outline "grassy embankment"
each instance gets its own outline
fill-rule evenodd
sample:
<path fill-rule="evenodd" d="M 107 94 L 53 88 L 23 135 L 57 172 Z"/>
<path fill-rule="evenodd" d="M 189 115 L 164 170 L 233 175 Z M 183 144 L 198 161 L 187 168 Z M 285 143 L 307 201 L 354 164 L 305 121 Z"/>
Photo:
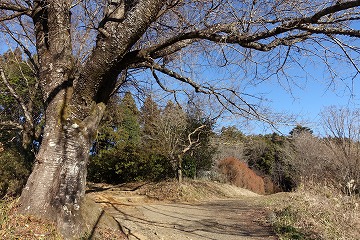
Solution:
<path fill-rule="evenodd" d="M 348 196 L 343 194 L 334 187 L 312 183 L 304 183 L 295 192 L 289 193 L 281 193 L 265 197 L 264 202 L 272 211 L 271 222 L 278 235 L 280 240 L 291 239 L 302 239 L 347 240 L 355 240 L 360 239 L 360 211 L 359 206 L 360 200 L 360 196 Z"/>

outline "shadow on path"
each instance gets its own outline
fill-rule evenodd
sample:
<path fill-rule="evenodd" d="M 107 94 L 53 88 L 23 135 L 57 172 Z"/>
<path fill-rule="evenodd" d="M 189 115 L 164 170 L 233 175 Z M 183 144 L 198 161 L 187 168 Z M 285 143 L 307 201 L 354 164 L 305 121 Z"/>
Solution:
<path fill-rule="evenodd" d="M 165 240 L 190 239 L 230 240 L 241 239 L 277 239 L 270 226 L 266 226 L 265 215 L 263 209 L 255 207 L 247 202 L 248 200 L 233 200 L 220 200 L 196 204 L 184 204 L 180 203 L 168 204 L 164 203 L 148 204 L 123 204 L 109 201 L 102 203 L 107 211 L 120 223 L 130 239 L 167 239 Z"/>

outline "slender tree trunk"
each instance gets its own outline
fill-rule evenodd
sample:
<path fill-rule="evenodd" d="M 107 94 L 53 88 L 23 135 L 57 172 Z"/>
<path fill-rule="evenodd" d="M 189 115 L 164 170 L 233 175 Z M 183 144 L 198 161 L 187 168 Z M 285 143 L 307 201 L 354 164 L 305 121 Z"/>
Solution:
<path fill-rule="evenodd" d="M 29 123 L 25 123 L 23 127 L 24 127 L 22 137 L 22 146 L 24 150 L 28 150 L 33 139 L 34 139 L 35 135 L 33 126 L 29 126 L 31 125 Z"/>
<path fill-rule="evenodd" d="M 183 179 L 182 166 L 182 156 L 180 155 L 178 156 L 177 167 L 177 174 L 178 182 L 181 183 L 182 183 Z"/>
<path fill-rule="evenodd" d="M 178 181 L 180 183 L 182 183 L 183 179 L 182 172 L 182 170 L 180 166 L 177 171 Z"/>

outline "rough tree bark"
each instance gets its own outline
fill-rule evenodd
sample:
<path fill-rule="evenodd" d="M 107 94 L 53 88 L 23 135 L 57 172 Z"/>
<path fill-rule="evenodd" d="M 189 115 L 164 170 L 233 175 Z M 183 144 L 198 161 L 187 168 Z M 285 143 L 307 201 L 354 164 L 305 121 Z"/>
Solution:
<path fill-rule="evenodd" d="M 75 118 L 77 109 L 73 99 L 74 67 L 70 30 L 70 7 L 71 1 L 51 1 L 47 2 L 35 2 L 32 17 L 34 22 L 39 63 L 39 78 L 43 94 L 43 99 L 46 105 L 46 121 L 43 139 L 40 150 L 37 156 L 35 165 L 21 196 L 21 213 L 32 214 L 55 221 L 65 237 L 75 236 L 81 232 L 81 217 L 80 210 L 81 202 L 85 192 L 86 174 L 86 167 L 91 140 L 91 136 L 94 132 L 104 110 L 104 104 L 99 103 L 92 106 L 85 106 L 89 113 L 85 118 Z"/>

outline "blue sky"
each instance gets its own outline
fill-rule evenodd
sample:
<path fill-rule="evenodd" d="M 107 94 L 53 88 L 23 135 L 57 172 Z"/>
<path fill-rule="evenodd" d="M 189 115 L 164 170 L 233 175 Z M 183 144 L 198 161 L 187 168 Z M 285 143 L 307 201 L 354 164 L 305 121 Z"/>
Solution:
<path fill-rule="evenodd" d="M 304 126 L 310 127 L 317 136 L 323 133 L 319 114 L 323 111 L 325 107 L 333 106 L 353 108 L 360 108 L 360 100 L 359 96 L 360 90 L 360 76 L 353 77 L 355 69 L 342 62 L 335 63 L 334 69 L 338 71 L 339 75 L 332 78 L 329 75 L 324 64 L 314 61 L 317 64 L 309 64 L 306 69 L 307 74 L 295 68 L 290 70 L 291 75 L 299 77 L 292 79 L 295 81 L 288 86 L 284 80 L 278 80 L 273 78 L 259 84 L 249 91 L 255 94 L 262 94 L 265 99 L 264 104 L 269 106 L 272 111 L 296 116 L 295 122 Z M 254 122 L 248 126 L 244 126 L 236 119 L 228 121 L 226 124 L 239 126 L 240 130 L 247 134 L 264 134 L 271 133 L 275 130 L 268 125 Z M 277 129 L 283 134 L 288 134 L 294 126 L 277 125 Z M 359 59 L 359 55 L 354 57 Z"/>
<path fill-rule="evenodd" d="M 274 111 L 287 113 L 296 115 L 298 123 L 303 124 L 313 129 L 316 134 L 321 134 L 322 130 L 320 122 L 320 112 L 326 107 L 334 105 L 337 106 L 353 108 L 358 108 L 360 103 L 358 94 L 360 91 L 360 86 L 359 79 L 355 79 L 352 89 L 348 89 L 344 84 L 340 83 L 328 89 L 324 79 L 318 79 L 322 82 L 314 80 L 312 81 L 307 81 L 304 87 L 300 88 L 293 86 L 292 89 L 292 93 L 290 93 L 280 86 L 276 86 L 272 83 L 264 84 L 266 85 L 261 87 L 269 89 L 268 93 L 266 97 L 270 100 L 269 105 Z M 280 126 L 279 128 L 285 135 L 293 128 L 290 126 Z M 265 128 L 255 130 L 260 132 L 264 131 L 267 133 L 273 130 Z"/>
<path fill-rule="evenodd" d="M 265 84 L 270 85 L 267 89 L 268 93 L 266 95 L 267 100 L 266 104 L 270 107 L 273 112 L 292 115 L 296 118 L 295 122 L 304 126 L 310 127 L 316 135 L 321 135 L 323 131 L 321 124 L 320 113 L 326 107 L 333 106 L 355 108 L 360 108 L 358 94 L 360 89 L 358 83 L 353 90 L 355 95 L 351 95 L 347 92 L 344 94 L 339 88 L 339 91 L 327 90 L 325 86 L 316 82 L 309 82 L 305 88 L 293 90 L 291 94 L 279 86 L 275 86 L 271 84 Z M 277 125 L 275 129 L 268 125 L 257 122 L 251 122 L 250 125 L 244 125 L 237 119 L 231 119 L 223 123 L 217 123 L 220 125 L 224 124 L 237 126 L 240 130 L 247 134 L 267 134 L 278 130 L 283 134 L 288 134 L 295 125 L 285 125 L 281 124 Z M 268 87 L 264 85 L 263 88 Z"/>

